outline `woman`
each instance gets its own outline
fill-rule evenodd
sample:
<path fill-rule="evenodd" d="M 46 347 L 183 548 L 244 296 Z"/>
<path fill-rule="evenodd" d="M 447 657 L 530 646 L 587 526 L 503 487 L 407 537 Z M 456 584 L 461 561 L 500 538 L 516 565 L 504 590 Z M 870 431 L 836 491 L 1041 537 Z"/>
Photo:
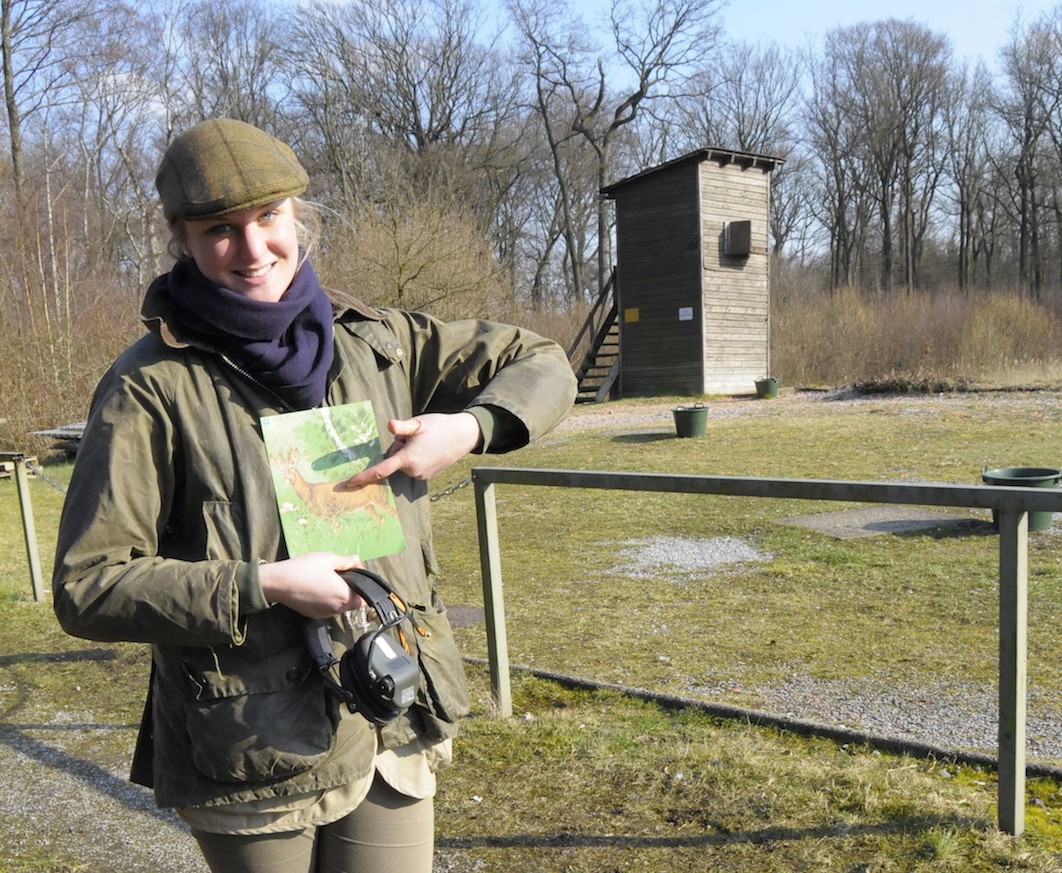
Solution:
<path fill-rule="evenodd" d="M 158 804 L 179 809 L 214 871 L 429 871 L 432 863 L 434 773 L 449 762 L 451 736 L 469 704 L 461 663 L 436 585 L 426 481 L 468 452 L 507 452 L 546 432 L 565 414 L 575 396 L 574 376 L 556 344 L 514 327 L 481 321 L 440 322 L 425 314 L 379 309 L 323 291 L 305 254 L 302 194 L 309 178 L 289 147 L 257 128 L 230 119 L 201 122 L 172 141 L 155 180 L 179 254 L 173 269 L 149 285 L 141 312 L 149 332 L 117 358 L 95 392 L 61 520 L 53 585 L 56 613 L 67 632 L 90 639 L 140 641 L 152 644 L 152 677 L 131 778 L 154 788 Z M 339 573 L 362 566 L 357 556 L 324 552 L 288 556 L 262 434 L 261 419 L 289 411 L 371 400 L 387 455 L 347 483 L 352 489 L 387 477 L 395 498 L 407 548 L 369 563 L 416 613 L 418 632 L 407 635 L 420 675 L 414 706 L 380 726 L 341 705 L 313 664 L 304 635 L 307 619 L 330 619 L 364 604 Z M 338 653 L 352 645 L 351 633 L 336 620 L 327 624 Z"/>

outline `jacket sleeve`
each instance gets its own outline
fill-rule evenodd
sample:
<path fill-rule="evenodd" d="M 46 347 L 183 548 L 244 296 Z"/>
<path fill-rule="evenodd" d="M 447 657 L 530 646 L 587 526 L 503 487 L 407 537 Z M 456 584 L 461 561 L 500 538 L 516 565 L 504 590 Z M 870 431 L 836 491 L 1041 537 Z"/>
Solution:
<path fill-rule="evenodd" d="M 415 412 L 452 412 L 470 410 L 483 422 L 485 409 L 492 420 L 484 452 L 500 453 L 519 448 L 549 431 L 568 413 L 576 395 L 576 379 L 565 354 L 557 343 L 520 327 L 483 320 L 440 321 L 424 314 L 389 310 L 385 321 L 407 348 Z"/>
<path fill-rule="evenodd" d="M 181 478 L 179 436 L 164 389 L 141 373 L 127 367 L 125 374 L 116 368 L 103 378 L 94 398 L 66 497 L 60 523 L 53 578 L 53 603 L 57 617 L 67 633 L 92 639 L 196 645 L 240 643 L 239 589 L 256 583 L 254 567 L 236 560 L 193 560 L 191 556 L 164 556 L 160 543 L 168 525 Z"/>

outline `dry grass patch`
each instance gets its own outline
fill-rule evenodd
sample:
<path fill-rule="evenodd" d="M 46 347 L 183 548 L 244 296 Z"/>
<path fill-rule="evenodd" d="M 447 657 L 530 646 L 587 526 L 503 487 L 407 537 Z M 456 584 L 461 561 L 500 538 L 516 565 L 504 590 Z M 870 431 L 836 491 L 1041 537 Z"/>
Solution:
<path fill-rule="evenodd" d="M 1035 385 L 1062 377 L 1062 321 L 1054 310 L 1014 294 L 948 291 L 936 292 L 901 292 L 891 295 L 863 293 L 854 289 L 840 289 L 828 294 L 776 295 L 772 302 L 772 368 L 787 384 L 836 385 L 865 381 L 888 380 Z"/>

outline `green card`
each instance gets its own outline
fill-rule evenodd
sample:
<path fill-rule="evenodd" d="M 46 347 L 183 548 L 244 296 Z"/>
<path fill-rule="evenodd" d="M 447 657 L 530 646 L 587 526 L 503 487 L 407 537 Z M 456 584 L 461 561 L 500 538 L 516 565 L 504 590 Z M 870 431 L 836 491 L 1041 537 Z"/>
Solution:
<path fill-rule="evenodd" d="M 370 484 L 354 491 L 337 490 L 336 485 L 383 458 L 372 405 L 367 401 L 265 417 L 261 420 L 282 525 L 290 556 L 316 551 L 358 555 L 363 561 L 404 550 L 405 541 L 391 488 L 386 482 Z"/>

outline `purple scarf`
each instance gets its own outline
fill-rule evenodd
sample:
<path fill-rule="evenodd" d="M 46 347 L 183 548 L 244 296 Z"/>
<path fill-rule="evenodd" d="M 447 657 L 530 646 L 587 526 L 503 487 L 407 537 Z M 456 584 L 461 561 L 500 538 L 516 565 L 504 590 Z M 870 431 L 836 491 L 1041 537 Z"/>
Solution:
<path fill-rule="evenodd" d="M 319 406 L 325 398 L 327 375 L 334 356 L 332 337 L 332 305 L 309 262 L 303 262 L 292 282 L 278 302 L 255 301 L 220 286 L 205 278 L 193 261 L 183 260 L 175 264 L 167 280 L 177 322 L 175 333 L 183 338 L 199 338 L 229 357 L 237 365 L 296 409 Z"/>

